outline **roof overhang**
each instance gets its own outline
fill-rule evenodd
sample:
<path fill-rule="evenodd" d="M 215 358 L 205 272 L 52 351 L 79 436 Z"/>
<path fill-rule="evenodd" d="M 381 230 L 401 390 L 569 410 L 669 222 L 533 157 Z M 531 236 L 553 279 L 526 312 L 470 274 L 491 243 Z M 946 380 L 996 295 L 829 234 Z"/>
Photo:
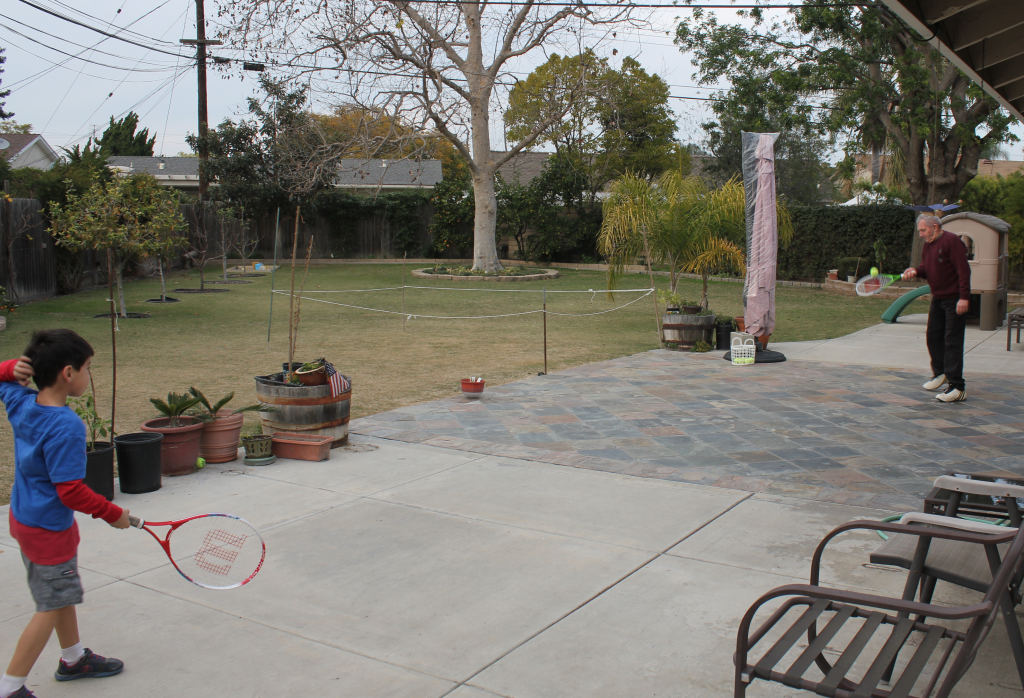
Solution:
<path fill-rule="evenodd" d="M 1018 119 L 1024 122 L 1024 17 L 1024 0 L 881 0 L 890 10 L 923 37 L 931 37 L 927 41 Z"/>

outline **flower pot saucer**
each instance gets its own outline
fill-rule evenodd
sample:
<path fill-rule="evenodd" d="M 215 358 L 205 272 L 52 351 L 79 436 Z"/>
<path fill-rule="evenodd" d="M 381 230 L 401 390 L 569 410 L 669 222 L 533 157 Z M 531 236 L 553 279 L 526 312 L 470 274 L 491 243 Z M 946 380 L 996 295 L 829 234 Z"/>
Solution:
<path fill-rule="evenodd" d="M 264 458 L 251 458 L 245 457 L 243 460 L 245 465 L 254 466 L 261 466 L 270 465 L 276 462 L 276 456 L 272 455 Z"/>

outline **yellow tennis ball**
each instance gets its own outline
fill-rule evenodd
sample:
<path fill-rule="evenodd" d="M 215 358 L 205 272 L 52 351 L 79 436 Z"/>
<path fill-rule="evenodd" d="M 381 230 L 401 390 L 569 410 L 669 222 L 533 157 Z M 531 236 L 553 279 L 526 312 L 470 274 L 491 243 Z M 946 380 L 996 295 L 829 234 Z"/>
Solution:
<path fill-rule="evenodd" d="M 870 270 L 870 274 L 872 278 L 880 276 L 879 275 L 879 271 L 877 267 L 872 267 Z"/>
<path fill-rule="evenodd" d="M 201 457 L 197 458 L 196 467 L 198 469 L 202 469 L 205 467 L 206 463 L 205 459 Z"/>

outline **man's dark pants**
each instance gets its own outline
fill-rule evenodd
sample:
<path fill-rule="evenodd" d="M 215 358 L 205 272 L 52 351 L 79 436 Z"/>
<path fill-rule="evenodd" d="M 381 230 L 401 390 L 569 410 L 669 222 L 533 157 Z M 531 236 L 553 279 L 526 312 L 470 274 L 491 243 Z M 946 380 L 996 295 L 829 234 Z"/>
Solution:
<path fill-rule="evenodd" d="M 963 362 L 966 316 L 956 314 L 957 297 L 948 299 L 932 299 L 929 311 L 927 330 L 927 344 L 930 356 L 933 375 L 945 374 L 947 381 L 951 387 L 963 390 L 965 386 L 963 375 Z"/>

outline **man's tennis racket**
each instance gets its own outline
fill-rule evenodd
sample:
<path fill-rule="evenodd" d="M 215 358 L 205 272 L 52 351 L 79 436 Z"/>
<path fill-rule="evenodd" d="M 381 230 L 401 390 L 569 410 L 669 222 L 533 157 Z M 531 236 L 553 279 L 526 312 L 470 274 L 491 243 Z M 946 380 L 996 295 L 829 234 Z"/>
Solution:
<path fill-rule="evenodd" d="M 856 282 L 855 289 L 858 295 L 863 296 L 870 296 L 876 294 L 896 281 L 902 279 L 901 275 L 879 274 L 875 276 L 868 275 L 863 277 Z"/>
<path fill-rule="evenodd" d="M 265 556 L 265 544 L 253 526 L 240 517 L 221 513 L 209 513 L 175 521 L 148 523 L 134 516 L 129 516 L 130 525 L 147 531 L 157 540 L 178 572 L 190 582 L 207 589 L 230 589 L 240 587 L 253 579 L 262 566 Z M 163 540 L 149 527 L 170 527 Z"/>

